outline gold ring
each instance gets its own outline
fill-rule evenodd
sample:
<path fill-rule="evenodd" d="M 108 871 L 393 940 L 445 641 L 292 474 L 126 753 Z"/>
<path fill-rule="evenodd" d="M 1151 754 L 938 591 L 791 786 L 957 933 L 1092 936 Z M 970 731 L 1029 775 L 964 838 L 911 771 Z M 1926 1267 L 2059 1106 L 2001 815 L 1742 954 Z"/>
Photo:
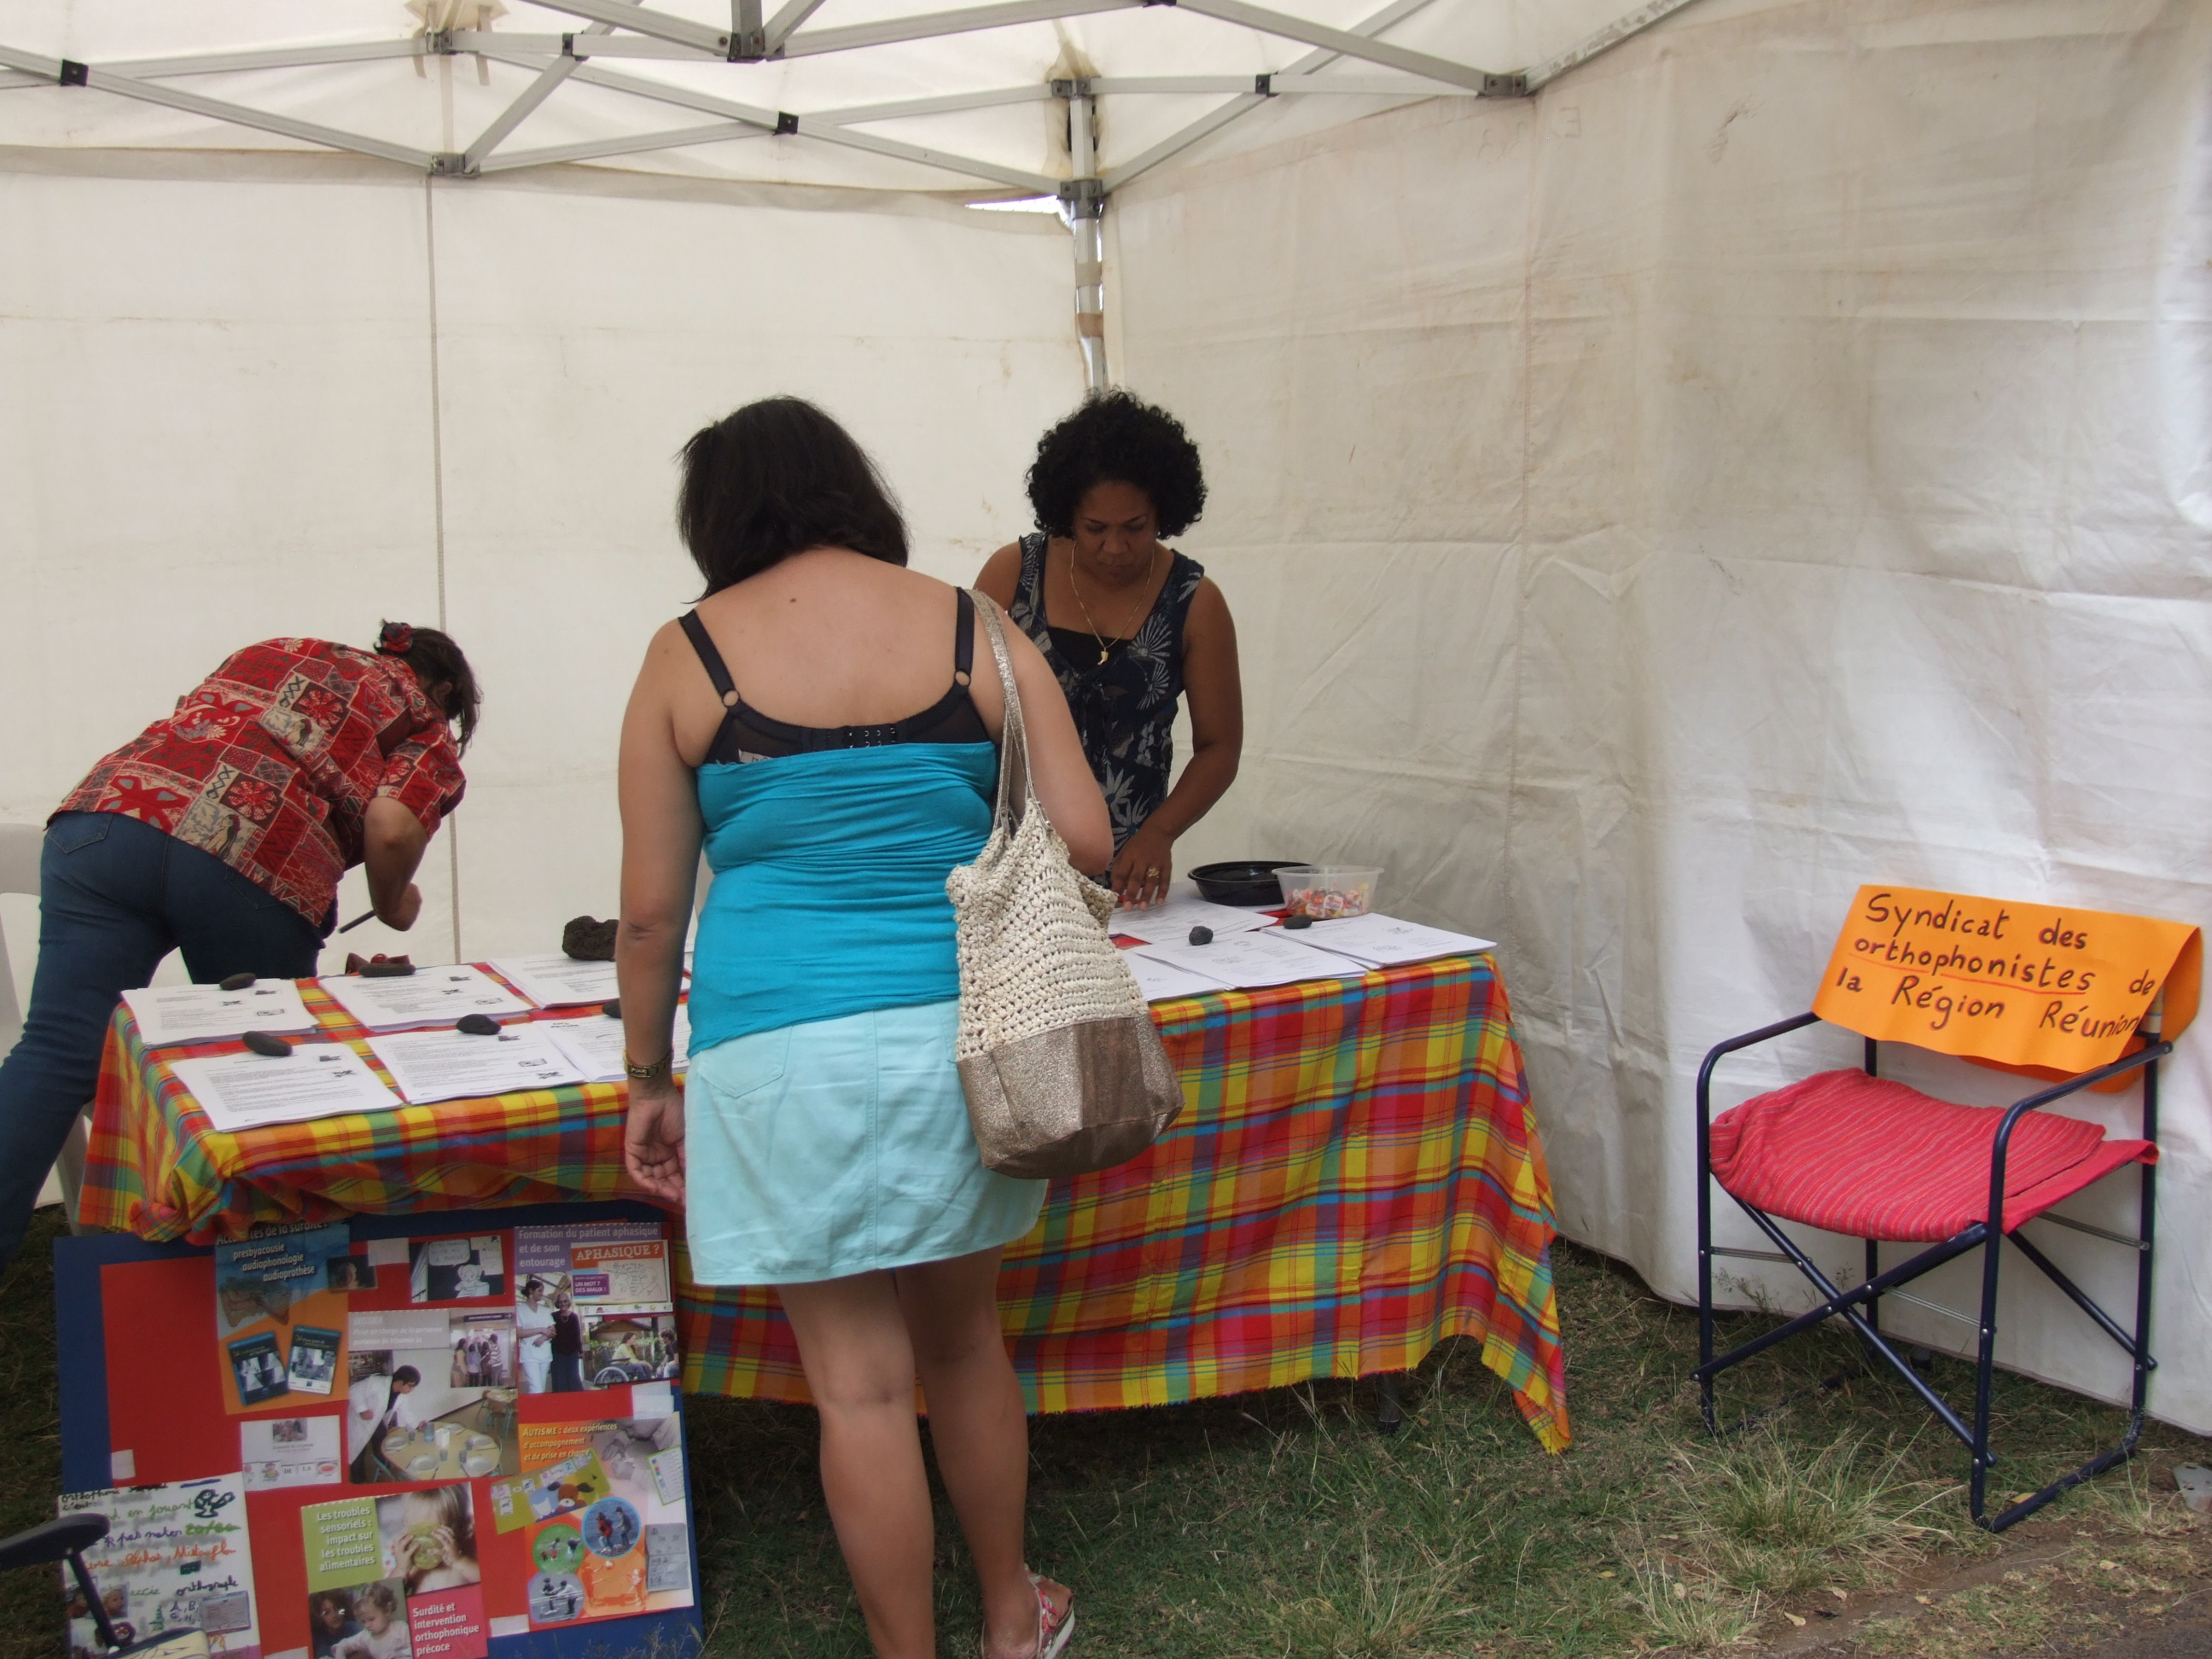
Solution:
<path fill-rule="evenodd" d="M 1147 878 L 1157 877 L 1160 872 L 1158 866 L 1150 866 L 1146 870 L 1145 874 Z"/>

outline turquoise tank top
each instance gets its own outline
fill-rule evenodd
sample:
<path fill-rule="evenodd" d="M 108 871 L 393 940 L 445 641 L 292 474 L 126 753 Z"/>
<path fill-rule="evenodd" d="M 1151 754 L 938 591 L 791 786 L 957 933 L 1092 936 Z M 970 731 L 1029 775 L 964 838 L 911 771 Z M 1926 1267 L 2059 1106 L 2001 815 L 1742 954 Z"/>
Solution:
<path fill-rule="evenodd" d="M 804 752 L 737 763 L 710 763 L 697 769 L 696 784 L 713 880 L 696 935 L 690 1012 L 692 1052 L 758 1031 L 880 1009 L 927 1005 L 958 995 L 954 914 L 944 884 L 951 869 L 975 859 L 991 830 L 998 757 L 991 743 L 898 744 Z"/>

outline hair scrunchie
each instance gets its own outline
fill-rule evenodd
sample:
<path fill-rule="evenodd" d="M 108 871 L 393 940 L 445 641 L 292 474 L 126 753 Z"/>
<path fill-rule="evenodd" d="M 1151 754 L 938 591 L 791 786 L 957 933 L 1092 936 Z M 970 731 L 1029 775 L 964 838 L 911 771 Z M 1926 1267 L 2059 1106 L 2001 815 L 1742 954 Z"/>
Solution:
<path fill-rule="evenodd" d="M 404 657 L 412 647 L 414 641 L 414 631 L 410 624 L 387 621 L 383 623 L 374 649 L 380 654 Z"/>

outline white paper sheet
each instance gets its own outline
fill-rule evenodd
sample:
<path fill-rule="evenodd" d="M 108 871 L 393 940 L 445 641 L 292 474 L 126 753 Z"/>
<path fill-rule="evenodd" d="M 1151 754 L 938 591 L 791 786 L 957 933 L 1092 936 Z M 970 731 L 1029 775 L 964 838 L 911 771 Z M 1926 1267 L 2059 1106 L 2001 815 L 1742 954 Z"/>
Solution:
<path fill-rule="evenodd" d="M 1205 946 L 1174 942 L 1132 946 L 1132 954 L 1147 957 L 1237 988 L 1255 988 L 1303 981 L 1362 976 L 1368 969 L 1366 965 L 1321 948 L 1299 944 L 1277 928 L 1220 937 Z"/>
<path fill-rule="evenodd" d="M 617 997 L 616 969 L 612 962 L 575 960 L 558 952 L 540 955 L 493 958 L 489 966 L 541 1008 L 553 1008 L 602 1003 Z"/>
<path fill-rule="evenodd" d="M 1143 953 L 1140 950 L 1129 949 L 1123 955 L 1147 1001 L 1154 1002 L 1172 998 L 1204 994 L 1231 988 L 1224 981 L 1188 971 L 1184 968 Z"/>
<path fill-rule="evenodd" d="M 562 1054 L 591 1082 L 614 1082 L 626 1079 L 622 1020 L 599 1016 L 563 1020 L 535 1022 L 535 1029 L 549 1033 Z M 675 1015 L 673 1072 L 681 1073 L 688 1068 L 689 1023 L 687 1008 L 679 1003 Z"/>
<path fill-rule="evenodd" d="M 340 1419 L 331 1416 L 249 1419 L 240 1424 L 241 1462 L 244 1481 L 249 1492 L 293 1486 L 343 1484 L 345 1466 L 340 1452 Z"/>
<path fill-rule="evenodd" d="M 1109 932 L 1149 943 L 1187 942 L 1191 929 L 1198 925 L 1210 927 L 1216 935 L 1255 931 L 1273 925 L 1276 918 L 1265 912 L 1215 904 L 1197 896 L 1176 895 L 1152 908 L 1125 908 L 1116 910 L 1108 924 Z"/>
<path fill-rule="evenodd" d="M 226 991 L 216 985 L 191 985 L 128 989 L 123 993 L 144 1042 L 151 1048 L 237 1038 L 251 1029 L 273 1033 L 296 1033 L 317 1030 L 317 1022 L 306 1008 L 293 981 L 270 979 L 238 991 Z"/>
<path fill-rule="evenodd" d="M 233 1473 L 173 1484 L 59 1495 L 57 1509 L 62 1516 L 94 1510 L 108 1518 L 106 1535 L 82 1552 L 82 1559 L 113 1619 L 147 1636 L 180 1627 L 206 1632 L 208 1650 L 217 1656 L 259 1651 L 258 1595 L 254 1585 L 252 1538 L 246 1520 L 246 1478 Z M 69 1619 L 65 1630 L 71 1651 L 100 1652 L 95 1627 L 88 1615 Z"/>
<path fill-rule="evenodd" d="M 1378 967 L 1412 963 L 1449 955 L 1473 954 L 1496 950 L 1496 942 L 1372 913 L 1362 916 L 1317 921 L 1295 936 L 1300 940 Z"/>
<path fill-rule="evenodd" d="M 539 1024 L 526 1024 L 504 1028 L 495 1037 L 444 1030 L 419 1030 L 373 1037 L 368 1043 L 410 1103 L 424 1104 L 443 1100 L 495 1096 L 521 1090 L 551 1088 L 583 1083 L 586 1079 Z"/>
<path fill-rule="evenodd" d="M 379 979 L 350 975 L 320 979 L 320 987 L 368 1030 L 380 1033 L 451 1024 L 465 1014 L 481 1012 L 498 1020 L 527 1013 L 530 1005 L 471 965 L 454 965 L 421 969 L 409 976 Z"/>
<path fill-rule="evenodd" d="M 179 1060 L 172 1068 L 218 1131 L 237 1133 L 269 1124 L 397 1109 L 401 1103 L 356 1051 L 343 1044 L 299 1044 L 285 1057 L 269 1057 L 246 1053 Z"/>

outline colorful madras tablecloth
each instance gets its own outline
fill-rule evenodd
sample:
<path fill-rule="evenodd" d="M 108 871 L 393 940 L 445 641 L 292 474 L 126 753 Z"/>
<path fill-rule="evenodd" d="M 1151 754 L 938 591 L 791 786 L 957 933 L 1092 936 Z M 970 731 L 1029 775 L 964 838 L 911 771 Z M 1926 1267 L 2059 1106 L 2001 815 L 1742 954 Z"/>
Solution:
<path fill-rule="evenodd" d="M 1474 1336 L 1547 1449 L 1568 1444 L 1563 1360 L 1548 1254 L 1554 1231 L 1549 1184 L 1504 985 L 1488 957 L 1451 958 L 1334 981 L 1177 1000 L 1152 1009 L 1186 1087 L 1187 1111 L 1151 1151 L 1121 1169 L 1054 1185 L 1037 1229 L 1007 1251 L 1000 1303 L 1030 1402 L 1043 1412 L 1168 1403 L 1306 1381 L 1409 1370 L 1446 1336 Z M 183 1089 L 166 1062 L 234 1044 L 148 1053 L 125 1007 L 112 1024 L 95 1110 L 79 1218 L 153 1239 L 236 1237 L 254 1224 L 340 1215 L 635 1196 L 621 1173 L 622 1085 L 586 1085 L 220 1134 Z M 697 1287 L 678 1274 L 687 1389 L 799 1401 L 807 1398 L 796 1351 L 770 1290 Z M 358 1042 L 367 1035 L 310 981 L 301 991 L 328 1039 Z"/>

